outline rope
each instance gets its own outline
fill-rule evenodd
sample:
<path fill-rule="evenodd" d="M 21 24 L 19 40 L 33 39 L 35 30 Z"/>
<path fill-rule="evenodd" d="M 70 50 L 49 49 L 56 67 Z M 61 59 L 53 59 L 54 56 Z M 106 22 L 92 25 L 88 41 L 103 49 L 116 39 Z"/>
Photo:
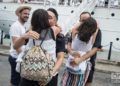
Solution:
<path fill-rule="evenodd" d="M 102 45 L 102 47 L 106 47 L 111 45 L 109 44 L 105 44 L 107 45 Z"/>
<path fill-rule="evenodd" d="M 117 50 L 120 50 L 120 48 L 115 47 L 117 46 L 112 45 L 112 49 L 113 48 Z M 109 44 L 105 45 L 101 46 L 103 47 L 106 47 L 111 45 Z"/>
<path fill-rule="evenodd" d="M 112 47 L 117 50 L 120 50 L 120 48 L 118 48 L 113 45 Z"/>
<path fill-rule="evenodd" d="M 100 31 L 112 32 L 120 33 L 120 31 L 114 31 L 106 30 L 102 30 Z"/>

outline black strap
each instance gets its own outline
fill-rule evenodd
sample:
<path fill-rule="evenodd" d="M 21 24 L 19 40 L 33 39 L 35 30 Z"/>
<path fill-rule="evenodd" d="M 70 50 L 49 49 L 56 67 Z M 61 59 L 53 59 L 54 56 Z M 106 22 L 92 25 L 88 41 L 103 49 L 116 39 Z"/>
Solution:
<path fill-rule="evenodd" d="M 47 35 L 49 29 L 48 29 L 45 34 L 45 35 L 40 44 L 40 46 L 41 46 Z"/>
<path fill-rule="evenodd" d="M 56 40 L 54 34 L 54 32 L 52 28 L 50 28 L 51 35 L 53 40 L 55 41 Z"/>
<path fill-rule="evenodd" d="M 41 42 L 40 45 L 41 46 L 47 35 L 48 31 L 49 30 L 47 30 L 44 37 Z M 33 38 L 33 43 L 35 46 L 35 40 Z"/>

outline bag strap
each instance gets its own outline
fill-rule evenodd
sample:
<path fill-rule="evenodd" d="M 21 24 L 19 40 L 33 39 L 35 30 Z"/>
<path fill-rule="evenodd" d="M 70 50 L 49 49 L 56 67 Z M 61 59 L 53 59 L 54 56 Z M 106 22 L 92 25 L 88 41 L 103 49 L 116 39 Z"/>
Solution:
<path fill-rule="evenodd" d="M 46 32 L 44 37 L 40 44 L 40 46 L 41 46 L 47 35 L 49 28 Z"/>
<path fill-rule="evenodd" d="M 44 37 L 41 42 L 40 45 L 41 46 L 47 35 L 48 31 L 49 30 L 47 30 Z M 33 43 L 35 46 L 35 40 L 33 38 Z"/>

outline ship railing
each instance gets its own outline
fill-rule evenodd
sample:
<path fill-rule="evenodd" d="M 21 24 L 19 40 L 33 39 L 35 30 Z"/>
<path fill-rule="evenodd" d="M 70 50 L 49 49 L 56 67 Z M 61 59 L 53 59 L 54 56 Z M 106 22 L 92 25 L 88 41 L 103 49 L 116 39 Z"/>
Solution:
<path fill-rule="evenodd" d="M 19 3 L 23 4 L 26 3 L 33 4 L 37 4 L 50 5 L 54 5 L 59 6 L 57 5 L 70 6 L 79 6 L 82 1 L 83 0 L 0 0 L 0 2 L 7 3 Z"/>
<path fill-rule="evenodd" d="M 120 0 L 98 0 L 97 7 L 101 7 L 110 8 L 119 8 L 120 10 Z"/>

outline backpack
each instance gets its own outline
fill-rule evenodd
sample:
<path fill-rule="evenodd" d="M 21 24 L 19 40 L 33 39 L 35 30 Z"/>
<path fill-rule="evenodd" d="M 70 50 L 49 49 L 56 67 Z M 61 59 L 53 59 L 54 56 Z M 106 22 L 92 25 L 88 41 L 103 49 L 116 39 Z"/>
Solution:
<path fill-rule="evenodd" d="M 43 84 L 46 85 L 52 78 L 51 71 L 52 73 L 53 68 L 55 65 L 55 64 L 54 60 L 50 57 L 49 53 L 43 49 L 42 50 L 41 44 L 42 44 L 46 36 L 48 31 L 47 30 L 43 39 L 40 44 L 40 45 L 35 45 L 35 41 L 33 39 L 33 42 L 34 46 L 30 49 L 27 51 L 26 55 L 24 55 L 23 61 L 21 63 L 21 77 L 22 77 L 29 80 L 38 81 L 43 85 Z"/>

